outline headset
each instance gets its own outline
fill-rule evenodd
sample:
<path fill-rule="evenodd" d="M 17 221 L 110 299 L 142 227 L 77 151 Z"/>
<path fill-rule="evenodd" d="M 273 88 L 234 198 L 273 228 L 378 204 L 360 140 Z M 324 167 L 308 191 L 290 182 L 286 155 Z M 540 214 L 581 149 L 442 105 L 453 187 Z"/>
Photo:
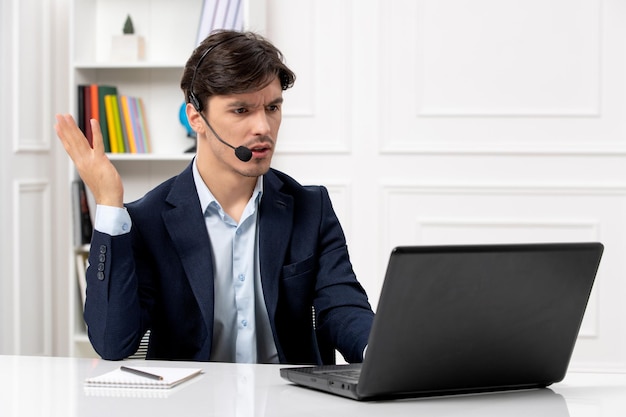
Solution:
<path fill-rule="evenodd" d="M 228 42 L 241 36 L 246 36 L 242 34 L 241 35 L 223 40 L 209 47 L 200 57 L 194 69 L 189 90 L 189 101 L 204 121 L 213 134 L 220 142 L 233 149 L 237 158 L 243 162 L 247 162 L 251 160 L 253 155 L 251 150 L 243 145 L 236 148 L 221 138 L 212 127 L 202 113 L 203 108 L 203 104 L 197 97 L 193 91 L 196 77 L 198 70 L 206 56 L 213 50 L 220 45 Z"/>

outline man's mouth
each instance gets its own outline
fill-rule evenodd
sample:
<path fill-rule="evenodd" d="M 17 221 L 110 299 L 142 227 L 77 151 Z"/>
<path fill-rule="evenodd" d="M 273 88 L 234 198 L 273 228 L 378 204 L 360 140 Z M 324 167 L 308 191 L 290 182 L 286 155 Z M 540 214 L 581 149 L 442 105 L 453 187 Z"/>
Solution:
<path fill-rule="evenodd" d="M 254 156 L 259 157 L 263 156 L 267 154 L 271 151 L 272 147 L 270 145 L 264 144 L 259 144 L 248 148 L 252 151 L 252 152 Z"/>

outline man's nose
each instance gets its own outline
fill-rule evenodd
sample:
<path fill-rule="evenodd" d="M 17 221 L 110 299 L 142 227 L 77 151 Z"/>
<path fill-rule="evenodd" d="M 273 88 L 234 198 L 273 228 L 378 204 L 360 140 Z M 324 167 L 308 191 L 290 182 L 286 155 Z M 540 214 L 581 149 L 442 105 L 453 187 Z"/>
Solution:
<path fill-rule="evenodd" d="M 270 121 L 269 116 L 265 111 L 259 111 L 254 115 L 253 128 L 254 134 L 257 135 L 265 136 L 269 134 L 271 130 L 271 125 Z"/>

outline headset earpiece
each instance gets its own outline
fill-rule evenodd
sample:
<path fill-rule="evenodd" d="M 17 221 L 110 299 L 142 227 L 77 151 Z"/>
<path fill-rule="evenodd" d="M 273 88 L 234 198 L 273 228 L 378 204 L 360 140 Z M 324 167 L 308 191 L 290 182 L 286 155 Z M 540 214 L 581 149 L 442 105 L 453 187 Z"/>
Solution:
<path fill-rule="evenodd" d="M 200 113 L 202 110 L 202 104 L 198 99 L 193 92 L 190 92 L 189 96 L 189 100 L 191 104 L 192 104 L 196 111 Z"/>
<path fill-rule="evenodd" d="M 194 93 L 194 89 L 195 81 L 197 74 L 199 68 L 206 56 L 216 47 L 222 44 L 230 41 L 237 38 L 228 38 L 220 41 L 214 45 L 209 47 L 201 56 L 198 61 L 194 69 L 189 89 L 189 100 L 190 102 L 198 112 L 201 112 L 203 108 L 203 104 L 201 102 Z M 245 36 L 244 34 L 239 36 Z"/>

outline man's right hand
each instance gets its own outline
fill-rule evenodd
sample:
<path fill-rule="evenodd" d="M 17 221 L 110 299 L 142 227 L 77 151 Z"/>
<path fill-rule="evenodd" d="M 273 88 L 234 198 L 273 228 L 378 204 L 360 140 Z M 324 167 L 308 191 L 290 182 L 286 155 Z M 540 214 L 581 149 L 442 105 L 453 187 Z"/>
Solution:
<path fill-rule="evenodd" d="M 93 136 L 93 149 L 89 144 L 88 140 L 79 128 L 71 115 L 56 115 L 57 124 L 55 126 L 55 130 L 65 149 L 75 165 L 79 175 L 93 194 L 96 204 L 119 207 L 123 207 L 123 184 L 117 170 L 105 154 L 102 135 L 98 121 L 94 119 L 90 120 Z"/>

